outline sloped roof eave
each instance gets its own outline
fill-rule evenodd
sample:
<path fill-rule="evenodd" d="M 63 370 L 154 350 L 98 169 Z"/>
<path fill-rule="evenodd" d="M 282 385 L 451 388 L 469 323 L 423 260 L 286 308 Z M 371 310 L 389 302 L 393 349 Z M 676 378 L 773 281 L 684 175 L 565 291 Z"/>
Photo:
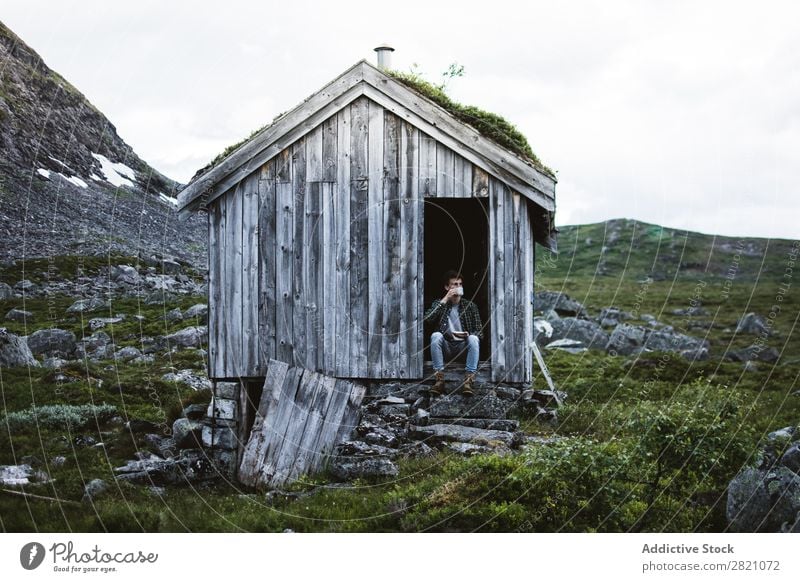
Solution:
<path fill-rule="evenodd" d="M 278 153 L 269 151 L 277 142 L 301 126 L 307 128 L 302 133 L 307 133 L 314 124 L 307 124 L 308 118 L 332 115 L 362 94 L 401 115 L 404 120 L 424 131 L 437 132 L 439 136 L 447 139 L 457 152 L 518 191 L 544 209 L 551 212 L 555 210 L 555 179 L 541 172 L 515 154 L 488 140 L 436 104 L 362 60 L 351 67 L 316 93 L 260 131 L 208 171 L 194 179 L 179 193 L 177 208 L 180 217 L 186 218 L 190 212 L 201 208 L 227 190 L 219 187 L 253 171 L 257 165 L 249 163 L 268 154 L 268 159 L 259 159 L 259 165 Z"/>

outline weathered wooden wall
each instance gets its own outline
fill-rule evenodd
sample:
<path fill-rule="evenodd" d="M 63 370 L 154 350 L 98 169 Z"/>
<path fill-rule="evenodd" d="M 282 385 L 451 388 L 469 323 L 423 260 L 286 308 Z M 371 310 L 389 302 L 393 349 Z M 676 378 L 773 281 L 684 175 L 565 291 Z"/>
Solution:
<path fill-rule="evenodd" d="M 492 358 L 492 379 L 496 381 L 529 382 L 532 376 L 532 354 L 533 330 L 534 252 L 531 222 L 526 201 L 521 195 L 511 190 L 501 182 L 490 176 L 489 182 L 490 200 L 489 220 L 490 224 L 490 255 L 489 260 Z"/>
<path fill-rule="evenodd" d="M 491 272 L 492 350 L 496 378 L 521 382 L 530 380 L 532 324 L 533 260 L 532 227 L 525 199 L 482 170 L 368 98 L 362 96 L 291 144 L 209 206 L 209 324 L 210 374 L 212 378 L 264 377 L 269 358 L 339 377 L 368 378 L 421 378 L 424 341 L 422 325 L 424 199 L 431 197 L 490 197 Z"/>

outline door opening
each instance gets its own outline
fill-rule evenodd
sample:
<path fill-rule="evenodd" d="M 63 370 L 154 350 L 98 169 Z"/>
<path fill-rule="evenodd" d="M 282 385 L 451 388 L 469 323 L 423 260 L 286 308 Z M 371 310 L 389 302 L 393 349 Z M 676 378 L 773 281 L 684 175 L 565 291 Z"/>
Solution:
<path fill-rule="evenodd" d="M 483 325 L 483 337 L 481 341 L 480 358 L 481 362 L 488 360 L 491 355 L 489 325 L 489 265 L 488 261 L 489 245 L 488 198 L 426 198 L 424 209 L 424 290 L 425 310 L 429 307 L 434 299 L 440 299 L 444 294 L 442 275 L 451 268 L 462 273 L 465 297 L 478 305 Z M 430 359 L 429 343 L 432 326 L 426 325 L 425 332 L 426 359 Z"/>

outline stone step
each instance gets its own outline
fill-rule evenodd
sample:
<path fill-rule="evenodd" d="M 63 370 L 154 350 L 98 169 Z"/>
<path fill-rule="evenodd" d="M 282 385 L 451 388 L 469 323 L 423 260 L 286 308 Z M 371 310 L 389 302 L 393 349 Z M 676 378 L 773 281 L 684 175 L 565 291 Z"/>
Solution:
<path fill-rule="evenodd" d="M 470 397 L 466 397 L 459 394 L 446 395 L 432 398 L 423 408 L 428 411 L 431 417 L 487 419 L 505 419 L 509 411 L 516 406 L 515 401 L 498 397 L 492 390 L 482 391 L 476 390 L 476 394 Z"/>
<path fill-rule="evenodd" d="M 428 417 L 428 424 L 452 424 L 482 429 L 506 431 L 513 432 L 519 429 L 519 421 L 510 419 L 480 418 L 457 418 L 435 417 Z"/>
<path fill-rule="evenodd" d="M 409 425 L 409 435 L 413 438 L 421 440 L 430 446 L 435 446 L 450 442 L 457 442 L 490 445 L 502 444 L 513 448 L 520 445 L 524 440 L 524 434 L 505 431 L 484 429 L 450 424 L 433 424 L 425 426 Z"/>

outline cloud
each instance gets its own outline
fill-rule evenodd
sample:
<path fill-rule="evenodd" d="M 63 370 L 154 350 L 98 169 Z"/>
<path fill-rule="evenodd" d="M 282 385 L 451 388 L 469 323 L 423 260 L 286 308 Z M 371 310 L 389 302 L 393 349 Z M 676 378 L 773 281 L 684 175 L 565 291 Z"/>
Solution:
<path fill-rule="evenodd" d="M 4 21 L 105 112 L 138 154 L 172 177 L 184 181 L 221 150 L 304 99 L 362 57 L 373 59 L 372 48 L 384 42 L 393 43 L 395 68 L 406 69 L 416 61 L 434 82 L 454 60 L 465 66 L 466 76 L 452 81 L 449 89 L 455 98 L 504 115 L 528 136 L 533 148 L 546 164 L 559 171 L 557 223 L 593 222 L 621 216 L 712 232 L 796 238 L 800 233 L 791 217 L 799 215 L 800 202 L 792 195 L 800 177 L 800 57 L 792 3 L 775 1 L 768 9 L 737 2 L 538 2 L 523 4 L 501 0 L 491 3 L 463 2 L 456 4 L 409 1 L 388 17 L 372 2 L 224 3 L 97 2 L 46 2 L 10 0 L 4 10 Z"/>

